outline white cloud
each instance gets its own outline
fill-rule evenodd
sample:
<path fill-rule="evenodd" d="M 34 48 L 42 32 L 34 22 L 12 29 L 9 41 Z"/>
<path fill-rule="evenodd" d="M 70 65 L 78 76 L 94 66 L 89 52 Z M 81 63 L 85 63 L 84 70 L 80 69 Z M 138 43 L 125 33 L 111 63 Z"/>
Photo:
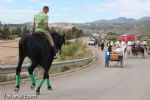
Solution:
<path fill-rule="evenodd" d="M 34 3 L 32 2 L 38 3 L 49 4 L 53 4 L 53 1 L 55 0 L 28 0 L 26 1 L 30 2 Z"/>
<path fill-rule="evenodd" d="M 1 3 L 8 2 L 13 2 L 17 0 L 0 0 Z"/>
<path fill-rule="evenodd" d="M 26 0 L 29 2 L 48 2 L 53 0 Z"/>
<path fill-rule="evenodd" d="M 59 8 L 66 11 L 70 10 L 71 11 L 78 10 L 76 9 L 80 10 L 80 7 L 72 7 L 74 6 L 71 7 L 67 6 L 69 7 L 65 7 Z"/>
<path fill-rule="evenodd" d="M 30 2 L 38 2 L 42 0 L 40 0 L 27 0 Z"/>
<path fill-rule="evenodd" d="M 23 9 L 17 9 L 5 8 L 1 8 L 0 6 L 0 10 L 1 14 L 0 18 L 3 23 L 18 23 L 29 22 L 33 20 L 33 16 L 39 11 L 37 10 L 35 10 L 31 8 Z"/>
<path fill-rule="evenodd" d="M 67 0 L 64 0 L 63 2 L 64 4 L 68 4 L 71 3 Z"/>
<path fill-rule="evenodd" d="M 6 14 L 33 14 L 39 11 L 31 9 L 14 9 L 4 8 L 0 8 L 0 11 L 2 15 L 3 13 Z"/>
<path fill-rule="evenodd" d="M 118 16 L 134 16 L 147 13 L 150 13 L 150 0 L 142 0 L 144 1 L 136 0 L 114 0 L 110 2 L 109 0 L 109 2 L 99 3 L 86 4 L 86 7 L 90 10 L 94 12 L 103 12 L 108 13 L 106 12 L 111 13 L 109 12 L 114 13 L 118 14 Z"/>
<path fill-rule="evenodd" d="M 11 4 L 16 2 L 16 0 L 0 0 L 0 7 L 10 5 L 8 4 L 12 5 Z"/>

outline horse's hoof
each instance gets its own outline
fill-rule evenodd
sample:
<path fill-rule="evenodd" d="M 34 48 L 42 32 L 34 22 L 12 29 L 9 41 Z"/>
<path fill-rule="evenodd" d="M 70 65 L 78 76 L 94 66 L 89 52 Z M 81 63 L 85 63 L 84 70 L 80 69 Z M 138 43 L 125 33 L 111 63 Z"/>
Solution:
<path fill-rule="evenodd" d="M 48 90 L 52 90 L 52 87 L 50 86 L 48 86 Z"/>
<path fill-rule="evenodd" d="M 30 88 L 32 89 L 30 90 L 34 90 L 35 88 L 35 84 L 32 84 Z"/>
<path fill-rule="evenodd" d="M 38 87 L 36 91 L 36 95 L 40 95 L 40 88 Z"/>
<path fill-rule="evenodd" d="M 15 92 L 19 92 L 19 88 L 17 86 L 14 90 Z"/>
<path fill-rule="evenodd" d="M 38 88 L 36 91 L 36 95 L 40 95 L 40 90 Z"/>

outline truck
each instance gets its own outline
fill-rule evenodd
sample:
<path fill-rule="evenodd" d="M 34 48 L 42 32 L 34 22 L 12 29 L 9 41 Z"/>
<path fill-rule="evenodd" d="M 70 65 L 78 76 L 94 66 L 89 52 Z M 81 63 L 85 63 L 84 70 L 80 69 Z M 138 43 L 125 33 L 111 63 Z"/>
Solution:
<path fill-rule="evenodd" d="M 132 35 L 126 34 L 127 35 L 122 35 L 119 37 L 121 42 L 123 39 L 126 43 L 130 40 L 131 41 L 136 41 L 137 37 L 136 35 Z"/>

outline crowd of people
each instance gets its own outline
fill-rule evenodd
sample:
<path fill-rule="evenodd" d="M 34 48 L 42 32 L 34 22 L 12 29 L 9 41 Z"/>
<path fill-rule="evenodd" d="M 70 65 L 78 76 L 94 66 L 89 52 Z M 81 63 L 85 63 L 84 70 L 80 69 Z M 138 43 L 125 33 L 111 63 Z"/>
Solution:
<path fill-rule="evenodd" d="M 130 40 L 126 42 L 124 40 L 120 41 L 119 39 L 115 41 L 110 40 L 98 39 L 97 38 L 97 43 L 95 43 L 99 46 L 97 47 L 100 47 L 103 52 L 105 50 L 105 46 L 109 52 L 113 52 L 124 53 L 126 50 L 131 49 L 135 47 L 139 47 L 137 46 L 144 48 L 144 50 L 148 51 L 146 50 L 150 49 L 148 48 L 148 44 L 146 40 L 142 40 L 138 39 L 134 41 L 135 40 Z"/>
<path fill-rule="evenodd" d="M 123 41 L 125 40 L 120 41 L 118 40 L 114 42 L 113 41 L 109 41 L 107 45 L 108 47 L 108 51 L 110 52 L 114 52 L 112 51 L 117 52 L 119 52 L 120 53 L 124 51 L 128 48 L 139 47 L 137 46 L 143 47 L 146 51 L 148 48 L 147 41 L 146 40 L 140 41 L 139 39 L 135 41 L 130 40 L 127 42 Z"/>
<path fill-rule="evenodd" d="M 147 44 L 146 40 L 140 41 L 139 39 L 136 41 L 129 40 L 127 43 L 123 40 L 121 42 L 118 40 L 114 43 L 115 42 L 111 41 L 110 40 L 109 45 L 114 46 L 134 46 L 132 45 L 139 46 L 144 46 L 142 47 L 147 46 Z"/>

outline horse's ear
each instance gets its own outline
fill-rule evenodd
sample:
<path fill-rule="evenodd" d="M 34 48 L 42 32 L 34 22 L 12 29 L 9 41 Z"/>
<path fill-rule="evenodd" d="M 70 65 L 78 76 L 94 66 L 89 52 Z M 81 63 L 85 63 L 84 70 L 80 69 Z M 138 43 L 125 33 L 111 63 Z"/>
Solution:
<path fill-rule="evenodd" d="M 65 34 L 63 34 L 63 37 L 65 37 Z"/>

